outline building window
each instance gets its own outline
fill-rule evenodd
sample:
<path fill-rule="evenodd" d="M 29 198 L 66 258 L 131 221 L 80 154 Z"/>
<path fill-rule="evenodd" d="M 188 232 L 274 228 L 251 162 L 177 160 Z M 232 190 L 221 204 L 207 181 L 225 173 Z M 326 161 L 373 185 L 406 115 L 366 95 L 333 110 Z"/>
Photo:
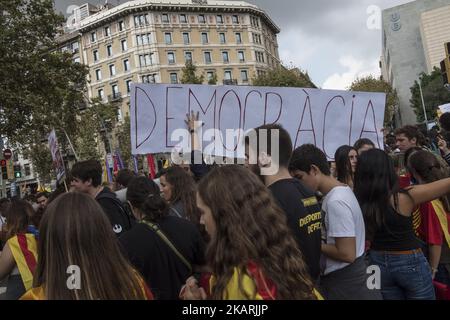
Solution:
<path fill-rule="evenodd" d="M 168 14 L 162 14 L 162 22 L 165 23 L 169 23 L 169 18 Z"/>
<path fill-rule="evenodd" d="M 130 63 L 128 59 L 127 59 L 123 61 L 124 69 L 125 72 L 130 71 Z"/>
<path fill-rule="evenodd" d="M 147 54 L 139 55 L 140 66 L 142 67 L 149 66 L 153 64 L 153 53 L 149 53 L 151 54 Z"/>
<path fill-rule="evenodd" d="M 221 44 L 225 44 L 226 42 L 226 37 L 225 33 L 219 33 L 219 37 L 220 41 Z"/>
<path fill-rule="evenodd" d="M 236 36 L 236 43 L 241 44 L 242 42 L 242 38 L 241 33 L 237 33 L 235 34 Z"/>
<path fill-rule="evenodd" d="M 209 40 L 208 42 L 208 34 L 206 33 L 201 33 L 202 41 L 203 44 L 208 44 Z"/>
<path fill-rule="evenodd" d="M 142 77 L 142 82 L 145 83 L 156 83 L 156 74 L 152 74 L 150 75 L 146 75 Z"/>
<path fill-rule="evenodd" d="M 118 25 L 119 27 L 119 31 L 124 31 L 125 27 L 125 25 L 124 21 L 119 21 Z"/>
<path fill-rule="evenodd" d="M 148 13 L 144 15 L 140 15 L 134 16 L 134 19 L 135 27 L 139 27 L 141 26 L 148 25 L 149 23 Z"/>
<path fill-rule="evenodd" d="M 122 51 L 126 51 L 128 50 L 127 45 L 127 40 L 121 40 L 121 43 Z"/>
<path fill-rule="evenodd" d="M 175 53 L 173 52 L 168 52 L 168 56 L 167 54 L 168 59 L 168 63 L 171 64 L 175 64 Z"/>
<path fill-rule="evenodd" d="M 112 52 L 112 45 L 108 45 L 107 48 L 107 53 L 108 57 L 111 57 L 113 53 Z"/>
<path fill-rule="evenodd" d="M 224 74 L 224 80 L 232 80 L 232 72 L 230 71 L 225 71 Z"/>
<path fill-rule="evenodd" d="M 136 40 L 137 46 L 143 45 L 143 40 L 142 35 L 136 35 Z"/>
<path fill-rule="evenodd" d="M 114 100 L 115 99 L 120 97 L 119 89 L 117 84 L 115 84 L 111 86 L 113 95 Z"/>
<path fill-rule="evenodd" d="M 235 24 L 239 24 L 239 19 L 238 15 L 233 15 L 232 18 L 232 23 Z"/>
<path fill-rule="evenodd" d="M 74 44 L 73 42 L 71 46 L 72 48 L 72 52 L 75 53 L 79 52 L 79 44 L 78 42 L 74 42 Z"/>
<path fill-rule="evenodd" d="M 81 63 L 81 61 L 80 57 L 77 57 L 73 59 L 73 62 L 76 63 Z"/>
<path fill-rule="evenodd" d="M 223 53 L 222 51 L 223 62 L 225 63 L 229 63 L 229 53 L 225 51 Z"/>
<path fill-rule="evenodd" d="M 25 176 L 29 176 L 31 175 L 31 171 L 30 164 L 26 164 L 24 165 L 25 171 Z"/>
<path fill-rule="evenodd" d="M 241 78 L 242 82 L 248 82 L 248 71 L 246 70 L 241 70 Z"/>
<path fill-rule="evenodd" d="M 172 34 L 170 33 L 165 33 L 165 43 L 168 44 L 172 44 Z"/>
<path fill-rule="evenodd" d="M 192 52 L 185 52 L 185 61 L 188 62 L 188 61 L 192 62 Z"/>
<path fill-rule="evenodd" d="M 238 51 L 238 57 L 240 62 L 244 62 L 245 60 L 245 56 L 244 51 Z"/>
<path fill-rule="evenodd" d="M 128 80 L 126 81 L 127 93 L 130 93 L 131 91 L 131 86 L 132 80 Z"/>
<path fill-rule="evenodd" d="M 94 62 L 97 62 L 99 59 L 99 55 L 98 50 L 94 50 L 93 53 Z"/>
<path fill-rule="evenodd" d="M 208 82 L 212 80 L 213 80 L 214 76 L 214 72 L 212 71 L 208 71 L 207 74 L 207 78 Z"/>
<path fill-rule="evenodd" d="M 91 42 L 96 42 L 97 40 L 97 36 L 96 32 L 92 32 L 91 35 Z"/>
<path fill-rule="evenodd" d="M 178 78 L 177 73 L 170 73 L 170 78 L 171 84 L 177 84 L 178 82 Z"/>
<path fill-rule="evenodd" d="M 136 35 L 136 42 L 138 46 L 142 45 L 146 45 L 151 43 L 151 34 L 144 34 L 140 35 Z"/>
<path fill-rule="evenodd" d="M 257 51 L 255 52 L 256 54 L 256 61 L 259 62 L 264 63 L 265 61 L 264 57 L 264 53 L 262 52 Z"/>
<path fill-rule="evenodd" d="M 204 55 L 205 63 L 208 64 L 212 63 L 211 54 L 211 52 L 204 52 Z"/>
<path fill-rule="evenodd" d="M 223 16 L 221 15 L 217 15 L 216 18 L 217 23 L 219 24 L 223 24 Z"/>
<path fill-rule="evenodd" d="M 98 98 L 100 98 L 103 102 L 104 98 L 104 91 L 103 89 L 99 89 L 98 92 Z"/>
<path fill-rule="evenodd" d="M 199 15 L 198 18 L 199 23 L 203 24 L 206 23 L 205 16 L 206 15 L 201 14 L 203 15 Z"/>
<path fill-rule="evenodd" d="M 180 14 L 179 19 L 180 19 L 180 23 L 187 23 L 187 19 L 186 14 Z"/>
<path fill-rule="evenodd" d="M 101 69 L 98 69 L 94 72 L 96 73 L 96 77 L 97 81 L 99 81 L 103 78 L 102 77 Z"/>
<path fill-rule="evenodd" d="M 111 30 L 109 26 L 104 28 L 104 33 L 105 37 L 107 37 L 111 35 Z"/>
<path fill-rule="evenodd" d="M 142 44 L 145 45 L 150 44 L 151 42 L 151 34 L 145 34 L 141 36 L 142 38 Z"/>
<path fill-rule="evenodd" d="M 262 44 L 261 37 L 259 34 L 255 34 L 254 32 L 253 37 L 253 42 L 258 44 Z"/>
<path fill-rule="evenodd" d="M 189 33 L 183 33 L 183 38 L 184 44 L 190 44 L 190 37 Z"/>
<path fill-rule="evenodd" d="M 110 74 L 110 76 L 115 76 L 116 74 L 116 72 L 115 65 L 113 64 L 109 66 Z"/>

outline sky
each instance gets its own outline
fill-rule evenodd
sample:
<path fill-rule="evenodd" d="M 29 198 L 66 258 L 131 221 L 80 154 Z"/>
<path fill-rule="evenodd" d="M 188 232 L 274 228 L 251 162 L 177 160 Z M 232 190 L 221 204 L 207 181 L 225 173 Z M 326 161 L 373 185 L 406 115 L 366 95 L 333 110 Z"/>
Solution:
<path fill-rule="evenodd" d="M 347 88 L 356 78 L 371 75 L 380 76 L 379 62 L 381 53 L 381 10 L 413 1 L 414 0 L 246 0 L 264 10 L 281 29 L 278 39 L 280 57 L 283 63 L 288 66 L 292 65 L 308 72 L 314 83 L 321 88 L 342 90 Z M 95 4 L 104 3 L 104 0 L 55 0 L 56 10 L 65 14 L 70 15 L 70 6 L 82 4 L 88 2 Z M 126 0 L 109 0 L 110 4 L 122 3 Z"/>

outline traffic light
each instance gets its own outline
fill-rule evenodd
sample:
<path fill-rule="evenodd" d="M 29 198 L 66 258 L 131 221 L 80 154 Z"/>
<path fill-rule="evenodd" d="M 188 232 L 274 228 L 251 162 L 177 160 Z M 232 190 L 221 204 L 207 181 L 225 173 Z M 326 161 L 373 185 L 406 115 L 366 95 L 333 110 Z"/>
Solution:
<path fill-rule="evenodd" d="M 14 168 L 14 177 L 17 179 L 22 177 L 22 175 L 21 166 L 19 165 L 15 165 Z"/>
<path fill-rule="evenodd" d="M 1 160 L 0 161 L 0 165 L 2 177 L 3 180 L 7 180 L 8 179 L 7 172 L 7 160 L 3 159 Z"/>

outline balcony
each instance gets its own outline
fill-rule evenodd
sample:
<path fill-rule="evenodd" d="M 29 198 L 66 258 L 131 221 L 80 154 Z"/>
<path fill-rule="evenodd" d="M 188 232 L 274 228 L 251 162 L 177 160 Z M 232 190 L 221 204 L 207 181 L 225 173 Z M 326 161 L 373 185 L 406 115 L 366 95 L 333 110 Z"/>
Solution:
<path fill-rule="evenodd" d="M 223 85 L 238 85 L 238 81 L 235 79 L 224 79 L 223 81 Z"/>
<path fill-rule="evenodd" d="M 115 93 L 117 94 L 109 95 L 108 96 L 108 100 L 109 102 L 113 102 L 121 100 L 122 96 L 122 94 L 120 93 Z"/>

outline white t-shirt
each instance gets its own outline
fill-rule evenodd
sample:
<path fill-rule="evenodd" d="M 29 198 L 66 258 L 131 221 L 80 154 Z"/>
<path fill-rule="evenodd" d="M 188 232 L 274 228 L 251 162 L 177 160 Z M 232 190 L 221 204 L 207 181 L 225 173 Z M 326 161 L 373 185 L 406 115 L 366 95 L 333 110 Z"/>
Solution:
<path fill-rule="evenodd" d="M 327 244 L 335 244 L 335 238 L 345 238 L 356 237 L 356 257 L 359 258 L 364 254 L 365 248 L 365 227 L 362 212 L 358 202 L 353 192 L 349 186 L 343 187 L 335 187 L 325 196 L 322 206 L 322 210 L 325 215 L 325 225 Z M 342 262 L 326 257 L 326 265 L 324 273 L 326 275 L 334 271 L 339 270 L 349 265 L 349 263 Z"/>

